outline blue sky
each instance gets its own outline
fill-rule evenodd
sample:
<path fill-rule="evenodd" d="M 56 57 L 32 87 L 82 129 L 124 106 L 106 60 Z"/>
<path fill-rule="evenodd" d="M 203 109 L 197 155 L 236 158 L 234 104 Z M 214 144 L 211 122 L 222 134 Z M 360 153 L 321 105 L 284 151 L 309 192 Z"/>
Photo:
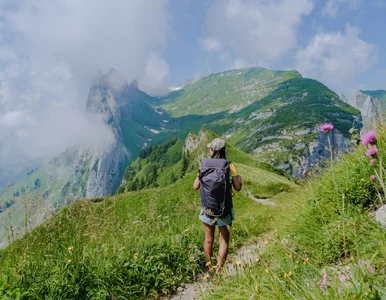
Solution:
<path fill-rule="evenodd" d="M 306 77 L 316 78 L 337 92 L 343 92 L 348 98 L 355 89 L 386 89 L 386 30 L 386 1 L 369 0 L 299 1 L 271 1 L 271 7 L 264 1 L 196 1 L 185 0 L 173 2 L 171 13 L 172 34 L 162 54 L 169 66 L 169 83 L 175 85 L 188 78 L 204 74 L 221 71 L 237 66 L 262 66 L 275 69 L 297 69 Z M 269 47 L 283 49 L 276 55 L 270 58 L 265 51 L 257 51 L 256 58 L 244 56 L 242 51 L 229 44 L 237 41 L 234 36 L 240 34 L 242 39 L 250 38 L 248 31 L 256 29 L 261 22 L 269 22 L 271 30 L 275 31 L 282 26 L 288 26 L 292 29 L 282 35 L 293 35 L 289 43 L 281 43 L 282 36 L 278 36 L 266 46 L 257 40 L 249 45 L 251 53 L 260 48 Z M 224 16 L 224 11 L 210 15 L 209 10 L 217 6 L 230 7 L 239 3 L 240 14 L 232 20 Z M 212 38 L 224 45 L 220 51 L 207 51 L 201 41 Z M 276 10 L 284 6 L 285 14 L 294 16 L 294 20 L 281 20 L 280 15 L 270 14 L 272 10 Z M 211 36 L 213 25 L 207 18 L 215 18 L 219 27 L 225 30 Z M 261 16 L 243 21 L 246 11 L 262 12 Z M 257 30 L 264 42 L 271 33 Z M 225 52 L 229 52 L 230 58 L 223 61 L 217 58 Z M 238 22 L 245 23 L 233 32 L 226 30 L 233 26 L 237 27 Z M 233 63 L 238 59 L 244 60 L 241 64 Z"/>
<path fill-rule="evenodd" d="M 140 88 L 154 96 L 167 93 L 169 86 L 175 86 L 191 78 L 234 68 L 257 66 L 275 69 L 296 69 L 304 76 L 319 80 L 338 93 L 343 92 L 348 98 L 356 89 L 386 89 L 386 0 L 108 0 L 0 0 L 0 139 L 7 142 L 0 143 L 0 165 L 3 170 L 18 172 L 29 165 L 36 166 L 36 162 L 59 153 L 68 147 L 79 144 L 98 146 L 110 138 L 108 133 L 103 134 L 103 121 L 97 118 L 91 119 L 84 113 L 90 86 L 99 69 L 106 74 L 113 66 L 130 82 L 138 78 Z"/>

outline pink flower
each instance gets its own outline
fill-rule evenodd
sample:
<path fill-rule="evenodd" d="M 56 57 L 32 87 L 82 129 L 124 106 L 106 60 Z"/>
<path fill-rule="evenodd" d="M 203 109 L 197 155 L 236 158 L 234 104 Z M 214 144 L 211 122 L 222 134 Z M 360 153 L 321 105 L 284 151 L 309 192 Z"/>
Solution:
<path fill-rule="evenodd" d="M 375 272 L 375 269 L 372 267 L 367 271 L 372 274 Z"/>
<path fill-rule="evenodd" d="M 334 128 L 333 124 L 326 123 L 321 125 L 320 126 L 320 131 L 321 131 L 327 134 L 328 133 L 334 129 Z"/>
<path fill-rule="evenodd" d="M 324 274 L 323 279 L 321 280 L 317 283 L 319 286 L 321 290 L 322 290 L 327 283 L 327 274 Z"/>
<path fill-rule="evenodd" d="M 376 159 L 371 159 L 370 162 L 370 166 L 371 166 L 375 167 L 377 163 Z"/>
<path fill-rule="evenodd" d="M 366 156 L 370 156 L 374 158 L 376 155 L 378 151 L 376 147 L 369 149 L 368 151 L 367 149 Z"/>
<path fill-rule="evenodd" d="M 362 144 L 366 146 L 369 144 L 373 145 L 376 144 L 376 132 L 374 131 L 370 131 L 368 132 L 363 136 L 361 140 L 362 140 Z"/>
<path fill-rule="evenodd" d="M 376 176 L 375 175 L 371 175 L 370 178 L 370 179 L 372 182 L 376 182 L 377 180 Z"/>
<path fill-rule="evenodd" d="M 342 274 L 339 276 L 340 281 L 342 282 L 346 281 L 346 276 Z"/>

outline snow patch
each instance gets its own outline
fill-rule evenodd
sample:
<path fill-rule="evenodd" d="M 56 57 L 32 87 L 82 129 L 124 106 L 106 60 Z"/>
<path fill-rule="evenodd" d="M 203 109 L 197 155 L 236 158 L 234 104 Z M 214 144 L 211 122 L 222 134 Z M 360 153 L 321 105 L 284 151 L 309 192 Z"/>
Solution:
<path fill-rule="evenodd" d="M 153 129 L 149 127 L 145 126 L 144 126 L 146 129 L 155 134 L 159 134 L 161 132 L 159 130 Z"/>

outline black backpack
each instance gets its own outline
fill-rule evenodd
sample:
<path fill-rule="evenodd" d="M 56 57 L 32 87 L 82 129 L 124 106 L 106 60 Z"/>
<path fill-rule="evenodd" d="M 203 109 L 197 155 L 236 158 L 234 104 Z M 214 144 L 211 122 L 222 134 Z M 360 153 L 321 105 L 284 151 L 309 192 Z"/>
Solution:
<path fill-rule="evenodd" d="M 199 172 L 200 188 L 200 194 L 202 203 L 202 207 L 205 214 L 210 217 L 216 217 L 220 218 L 225 217 L 230 213 L 232 204 L 232 194 L 230 178 L 230 169 L 229 164 L 231 163 L 224 159 L 208 159 L 203 161 Z"/>

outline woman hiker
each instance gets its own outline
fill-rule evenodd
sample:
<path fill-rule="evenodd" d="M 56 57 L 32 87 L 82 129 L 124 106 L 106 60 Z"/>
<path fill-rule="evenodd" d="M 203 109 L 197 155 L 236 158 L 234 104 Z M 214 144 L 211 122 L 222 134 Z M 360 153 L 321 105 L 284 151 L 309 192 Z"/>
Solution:
<path fill-rule="evenodd" d="M 211 158 L 203 161 L 198 175 L 193 184 L 193 188 L 197 191 L 200 187 L 200 192 L 202 207 L 199 218 L 203 223 L 205 236 L 204 251 L 207 266 L 210 265 L 213 254 L 214 233 L 217 225 L 219 229 L 219 241 L 220 245 L 217 263 L 217 274 L 221 271 L 227 257 L 229 244 L 230 234 L 229 229 L 235 219 L 232 198 L 232 186 L 236 191 L 240 191 L 242 186 L 241 178 L 237 173 L 234 165 L 226 160 L 226 152 L 225 141 L 219 138 L 215 138 L 212 142 L 208 144 L 210 156 Z"/>

